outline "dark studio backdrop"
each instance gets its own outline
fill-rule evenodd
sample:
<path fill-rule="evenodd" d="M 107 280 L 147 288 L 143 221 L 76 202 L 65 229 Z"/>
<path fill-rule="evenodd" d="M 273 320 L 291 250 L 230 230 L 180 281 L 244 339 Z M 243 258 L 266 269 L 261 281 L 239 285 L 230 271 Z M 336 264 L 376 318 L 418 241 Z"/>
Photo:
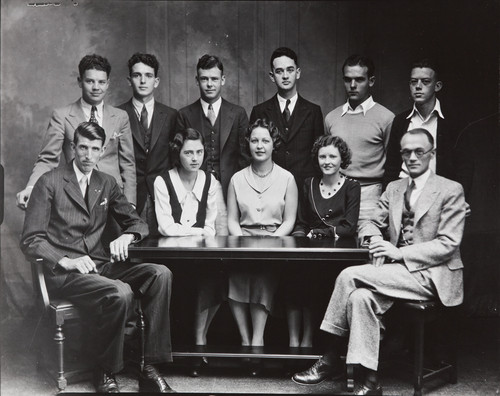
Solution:
<path fill-rule="evenodd" d="M 470 146 L 475 168 L 468 200 L 472 207 L 463 248 L 466 261 L 466 307 L 470 315 L 499 315 L 499 223 L 498 136 L 499 58 L 498 1 L 493 1 L 230 1 L 149 1 L 61 0 L 51 3 L 17 0 L 1 0 L 1 163 L 5 169 L 4 219 L 1 230 L 2 319 L 28 315 L 32 306 L 31 271 L 18 246 L 25 214 L 15 206 L 15 196 L 26 184 L 53 109 L 76 100 L 80 93 L 77 83 L 77 64 L 84 54 L 97 53 L 107 57 L 113 67 L 107 101 L 115 106 L 129 99 L 131 92 L 126 80 L 128 58 L 136 51 L 154 53 L 160 59 L 160 82 L 155 99 L 178 109 L 198 99 L 198 90 L 195 84 L 195 65 L 200 56 L 206 53 L 218 55 L 224 63 L 226 82 L 223 92 L 225 98 L 244 107 L 249 115 L 252 106 L 272 96 L 276 90 L 268 76 L 270 54 L 278 46 L 289 46 L 297 51 L 302 72 L 299 87 L 300 94 L 321 106 L 324 115 L 345 101 L 340 68 L 345 58 L 352 53 L 363 53 L 373 58 L 376 66 L 375 100 L 397 113 L 410 107 L 408 85 L 410 64 L 417 58 L 429 55 L 441 63 L 444 87 L 439 96 L 453 111 L 464 127 L 471 122 L 493 114 L 489 122 L 476 124 L 466 129 L 461 136 Z"/>

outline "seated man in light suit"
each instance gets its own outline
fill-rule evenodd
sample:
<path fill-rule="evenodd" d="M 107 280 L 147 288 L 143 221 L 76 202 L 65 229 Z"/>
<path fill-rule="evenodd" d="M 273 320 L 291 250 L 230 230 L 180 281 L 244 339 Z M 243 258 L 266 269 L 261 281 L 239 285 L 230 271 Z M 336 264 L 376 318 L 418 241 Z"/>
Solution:
<path fill-rule="evenodd" d="M 429 164 L 434 155 L 434 142 L 430 133 L 424 129 L 415 129 L 406 132 L 401 138 L 401 155 L 409 171 L 409 178 L 400 179 L 389 184 L 370 220 L 361 226 L 359 236 L 362 241 L 368 243 L 373 263 L 344 269 L 337 279 L 333 293 L 322 323 L 321 329 L 333 335 L 326 353 L 309 369 L 293 376 L 294 381 L 301 384 L 316 384 L 333 375 L 338 376 L 344 372 L 339 360 L 339 350 L 342 337 L 348 337 L 347 364 L 361 364 L 366 374 L 364 383 L 356 385 L 355 395 L 382 395 L 382 390 L 377 373 L 381 327 L 380 318 L 392 305 L 395 299 L 416 300 L 438 299 L 446 306 L 455 306 L 461 304 L 463 299 L 463 266 L 459 249 L 463 233 L 466 208 L 463 190 L 460 184 L 436 175 L 429 168 Z M 389 240 L 385 241 L 381 235 L 388 235 Z"/>
<path fill-rule="evenodd" d="M 71 161 L 74 155 L 71 147 L 74 131 L 79 124 L 85 121 L 92 121 L 98 123 L 106 132 L 106 149 L 95 168 L 109 174 L 115 178 L 119 186 L 129 202 L 135 206 L 136 202 L 136 177 L 134 151 L 130 126 L 128 116 L 126 112 L 104 103 L 104 98 L 109 87 L 109 79 L 111 68 L 107 58 L 94 54 L 84 56 L 81 60 L 78 67 L 79 71 L 78 83 L 81 90 L 81 98 L 75 102 L 61 108 L 54 110 L 42 143 L 42 147 L 34 166 L 26 188 L 17 194 L 17 206 L 25 210 L 33 188 L 40 176 L 46 172 L 55 168 L 60 164 L 62 153 L 67 163 Z"/>
<path fill-rule="evenodd" d="M 93 352 L 96 359 L 95 386 L 98 393 L 115 393 L 119 391 L 114 375 L 123 369 L 123 344 L 128 316 L 133 309 L 133 295 L 141 296 L 146 323 L 145 346 L 145 366 L 139 377 L 139 391 L 167 393 L 172 390 L 153 364 L 171 361 L 170 319 L 169 315 L 172 275 L 169 269 L 162 265 L 144 263 L 134 264 L 128 261 L 128 244 L 142 239 L 148 235 L 148 227 L 122 193 L 115 179 L 111 176 L 95 169 L 96 164 L 105 150 L 104 143 L 107 137 L 104 131 L 97 123 L 85 122 L 76 127 L 71 148 L 75 159 L 63 167 L 53 170 L 42 175 L 35 185 L 27 209 L 20 247 L 29 259 L 42 258 L 49 292 L 51 296 L 65 298 L 87 311 L 95 313 L 96 318 L 90 329 L 96 335 L 93 339 Z M 124 231 L 122 235 L 110 243 L 110 257 L 105 251 L 101 241 L 108 216 L 112 216 Z"/>

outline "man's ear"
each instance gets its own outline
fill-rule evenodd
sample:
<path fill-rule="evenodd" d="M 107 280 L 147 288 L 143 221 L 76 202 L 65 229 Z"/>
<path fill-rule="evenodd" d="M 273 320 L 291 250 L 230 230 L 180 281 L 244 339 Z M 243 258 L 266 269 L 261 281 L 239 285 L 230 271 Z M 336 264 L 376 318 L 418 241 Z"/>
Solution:
<path fill-rule="evenodd" d="M 160 78 L 159 77 L 155 77 L 154 88 L 157 88 L 160 82 Z"/>
<path fill-rule="evenodd" d="M 375 83 L 375 76 L 370 76 L 368 80 L 370 88 L 371 86 L 372 88 Z"/>
<path fill-rule="evenodd" d="M 300 67 L 297 67 L 296 72 L 296 78 L 297 80 L 300 79 L 301 71 Z"/>
<path fill-rule="evenodd" d="M 443 85 L 442 81 L 437 81 L 435 85 L 435 87 L 434 92 L 438 92 L 442 89 Z"/>
<path fill-rule="evenodd" d="M 126 78 L 128 82 L 129 86 L 132 86 L 131 77 L 130 76 L 126 76 L 128 77 Z"/>
<path fill-rule="evenodd" d="M 197 74 L 195 77 L 196 85 L 199 86 L 200 86 L 199 80 Z"/>
<path fill-rule="evenodd" d="M 225 75 L 222 75 L 221 78 L 221 86 L 224 86 L 225 84 Z"/>
<path fill-rule="evenodd" d="M 80 76 L 77 77 L 78 86 L 81 88 L 82 88 L 82 80 Z"/>
<path fill-rule="evenodd" d="M 270 71 L 269 74 L 269 76 L 272 82 L 275 83 L 275 79 L 274 76 L 273 71 Z"/>

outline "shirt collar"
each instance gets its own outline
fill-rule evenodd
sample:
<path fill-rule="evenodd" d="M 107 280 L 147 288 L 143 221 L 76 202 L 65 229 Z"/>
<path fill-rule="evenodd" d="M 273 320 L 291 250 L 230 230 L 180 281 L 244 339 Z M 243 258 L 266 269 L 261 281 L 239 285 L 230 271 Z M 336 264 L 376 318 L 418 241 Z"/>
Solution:
<path fill-rule="evenodd" d="M 212 102 L 212 107 L 216 116 L 218 116 L 222 101 L 222 97 L 219 97 L 213 104 Z M 208 111 L 209 103 L 200 98 L 200 100 L 204 114 L 207 115 Z"/>
<path fill-rule="evenodd" d="M 289 99 L 290 101 L 289 107 L 288 107 L 290 111 L 290 114 L 292 114 L 295 106 L 298 99 L 298 95 L 297 92 L 294 96 Z M 283 112 L 286 106 L 287 99 L 283 98 L 278 93 L 277 96 L 281 111 Z"/>
<path fill-rule="evenodd" d="M 415 188 L 418 190 L 422 190 L 425 185 L 431 173 L 431 171 L 430 169 L 426 169 L 428 170 L 421 175 L 413 179 L 410 176 L 408 182 L 410 185 L 412 181 L 412 179 L 415 183 Z"/>
<path fill-rule="evenodd" d="M 132 103 L 137 114 L 138 114 L 139 118 L 143 108 L 144 104 L 148 113 L 148 115 L 153 113 L 154 109 L 154 105 L 155 103 L 154 98 L 151 98 L 148 102 L 144 103 L 141 102 L 134 97 L 132 99 Z"/>
<path fill-rule="evenodd" d="M 90 114 L 91 112 L 92 105 L 88 104 L 82 97 L 81 100 L 81 106 L 85 113 L 86 113 Z M 97 116 L 95 117 L 102 119 L 103 115 L 103 113 L 104 101 L 100 101 L 102 102 L 96 105 L 95 106 L 97 110 Z"/>
<path fill-rule="evenodd" d="M 81 180 L 85 175 L 85 174 L 81 172 L 79 168 L 76 165 L 75 161 L 73 159 L 73 168 L 76 175 L 77 181 L 79 185 Z M 89 186 L 90 182 L 90 181 L 93 170 L 92 170 L 86 175 L 87 177 L 87 183 Z"/>
<path fill-rule="evenodd" d="M 376 103 L 370 95 L 365 101 L 360 104 L 354 109 L 353 110 L 348 100 L 343 106 L 341 116 L 343 116 L 347 113 L 354 114 L 360 113 L 362 112 L 365 116 L 367 111 L 371 109 Z"/>
<path fill-rule="evenodd" d="M 175 190 L 178 194 L 178 198 L 180 203 L 184 202 L 186 197 L 190 192 L 186 190 L 180 178 L 177 168 L 173 168 L 173 174 L 171 174 L 171 179 Z M 192 193 L 199 202 L 201 202 L 203 193 L 203 189 L 205 184 L 206 176 L 205 172 L 199 170 L 198 173 L 197 178 L 193 187 Z"/>
<path fill-rule="evenodd" d="M 418 110 L 416 106 L 416 104 L 414 104 L 412 111 L 411 110 L 410 114 L 405 118 L 410 119 L 416 115 L 418 115 L 424 122 L 428 120 L 433 114 L 438 114 L 436 115 L 444 120 L 444 116 L 442 112 L 439 99 L 436 98 L 436 100 L 435 105 L 433 109 L 425 121 L 424 119 Z"/>

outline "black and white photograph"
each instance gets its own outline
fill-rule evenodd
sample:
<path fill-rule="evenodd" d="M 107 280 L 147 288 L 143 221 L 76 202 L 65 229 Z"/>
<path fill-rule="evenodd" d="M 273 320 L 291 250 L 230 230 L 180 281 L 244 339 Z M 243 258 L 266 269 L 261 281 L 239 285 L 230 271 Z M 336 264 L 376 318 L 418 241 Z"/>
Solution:
<path fill-rule="evenodd" d="M 500 2 L 496 0 L 330 0 L 326 1 L 192 0 L 1 0 L 0 41 L 0 320 L 0 396 L 110 393 L 212 395 L 236 394 L 273 395 L 500 395 Z"/>

